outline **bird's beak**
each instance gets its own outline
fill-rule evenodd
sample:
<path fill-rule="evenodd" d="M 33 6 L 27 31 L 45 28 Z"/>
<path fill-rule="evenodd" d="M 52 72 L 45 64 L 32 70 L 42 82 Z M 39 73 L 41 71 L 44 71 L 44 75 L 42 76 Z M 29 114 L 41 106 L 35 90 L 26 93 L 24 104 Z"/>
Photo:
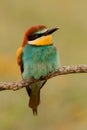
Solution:
<path fill-rule="evenodd" d="M 59 29 L 59 28 L 56 27 L 56 28 L 47 29 L 46 32 L 44 32 L 45 37 L 47 35 L 49 35 L 53 33 Z"/>

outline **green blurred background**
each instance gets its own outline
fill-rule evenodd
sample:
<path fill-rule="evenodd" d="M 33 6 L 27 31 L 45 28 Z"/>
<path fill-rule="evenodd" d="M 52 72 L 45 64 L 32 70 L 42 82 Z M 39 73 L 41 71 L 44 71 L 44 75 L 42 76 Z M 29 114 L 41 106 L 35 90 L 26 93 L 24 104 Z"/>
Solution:
<path fill-rule="evenodd" d="M 54 43 L 58 50 L 60 57 L 61 65 L 68 65 L 87 64 L 87 6 L 87 0 L 43 0 L 45 1 L 37 0 L 1 0 L 0 3 L 0 81 L 17 81 L 21 80 L 20 70 L 16 62 L 16 56 L 15 54 L 17 49 L 21 44 L 23 39 L 23 35 L 25 30 L 32 25 L 43 24 L 49 27 L 60 27 L 60 30 L 54 34 Z M 41 94 L 41 104 L 38 110 L 38 117 L 34 117 L 32 113 L 31 109 L 28 108 L 28 97 L 24 88 L 18 91 L 12 92 L 14 91 L 4 91 L 0 92 L 0 130 L 58 130 L 83 130 L 81 129 L 87 130 L 87 74 L 74 74 L 72 75 L 67 75 L 56 77 L 48 81 L 44 88 L 42 89 Z"/>

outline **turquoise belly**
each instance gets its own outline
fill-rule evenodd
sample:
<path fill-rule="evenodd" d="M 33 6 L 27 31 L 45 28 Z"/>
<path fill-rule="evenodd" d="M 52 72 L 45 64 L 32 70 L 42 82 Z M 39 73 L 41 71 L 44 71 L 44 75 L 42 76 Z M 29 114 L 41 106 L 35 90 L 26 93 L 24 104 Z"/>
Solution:
<path fill-rule="evenodd" d="M 42 76 L 45 76 L 49 74 L 47 73 L 53 72 L 58 68 L 60 64 L 59 61 L 58 55 L 54 46 L 53 45 L 45 46 L 34 46 L 27 44 L 24 49 L 23 51 L 22 58 L 24 70 L 23 73 L 23 78 L 25 79 L 29 79 L 33 77 L 33 78 L 38 79 Z"/>

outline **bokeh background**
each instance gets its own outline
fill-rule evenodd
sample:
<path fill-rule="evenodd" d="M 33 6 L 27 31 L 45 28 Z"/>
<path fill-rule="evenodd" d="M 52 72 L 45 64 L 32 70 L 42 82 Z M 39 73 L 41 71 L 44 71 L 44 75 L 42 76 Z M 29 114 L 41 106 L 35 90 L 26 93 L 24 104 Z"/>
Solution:
<path fill-rule="evenodd" d="M 0 81 L 17 81 L 21 80 L 20 71 L 16 61 L 16 52 L 17 48 L 21 45 L 23 39 L 23 35 L 25 30 L 32 25 L 43 24 L 49 27 L 58 27 L 61 29 L 54 34 L 54 43 L 58 50 L 60 57 L 61 65 L 68 65 L 87 64 L 87 0 L 43 0 L 45 1 L 37 0 L 1 0 L 0 3 Z M 66 75 L 53 78 L 49 80 L 41 92 L 41 104 L 38 109 L 38 117 L 34 117 L 32 113 L 31 109 L 28 108 L 28 97 L 24 88 L 15 92 L 11 91 L 4 91 L 0 92 L 0 130 L 58 130 L 83 130 L 81 129 L 87 130 L 87 74 L 73 74 L 71 75 Z"/>

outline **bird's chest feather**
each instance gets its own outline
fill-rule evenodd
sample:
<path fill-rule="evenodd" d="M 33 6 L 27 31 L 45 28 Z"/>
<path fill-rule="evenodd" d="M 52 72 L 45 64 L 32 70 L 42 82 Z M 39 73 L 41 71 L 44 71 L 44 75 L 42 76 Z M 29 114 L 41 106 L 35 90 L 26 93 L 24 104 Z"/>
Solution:
<path fill-rule="evenodd" d="M 22 57 L 23 65 L 24 69 L 23 76 L 24 79 L 28 79 L 34 77 L 35 79 L 39 79 L 41 76 L 45 76 L 49 73 L 54 71 L 58 68 L 59 64 L 59 61 L 55 47 L 53 45 L 45 46 L 34 46 L 27 44 L 24 49 L 23 52 Z"/>

